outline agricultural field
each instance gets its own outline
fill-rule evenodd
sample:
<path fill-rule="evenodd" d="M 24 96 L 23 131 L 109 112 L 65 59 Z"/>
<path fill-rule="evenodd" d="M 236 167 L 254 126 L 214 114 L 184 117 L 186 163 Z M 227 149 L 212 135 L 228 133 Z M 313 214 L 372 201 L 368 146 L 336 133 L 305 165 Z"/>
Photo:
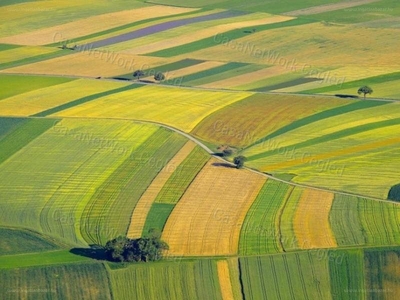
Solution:
<path fill-rule="evenodd" d="M 400 292 L 400 200 L 387 196 L 400 182 L 400 105 L 399 5 L 397 0 L 269 0 L 200 0 L 193 2 L 178 0 L 95 0 L 86 1 L 3 0 L 0 5 L 0 201 L 0 299 L 108 299 L 112 300 L 151 299 L 202 300 L 285 299 L 397 299 Z M 368 85 L 373 91 L 364 95 L 357 90 Z"/>

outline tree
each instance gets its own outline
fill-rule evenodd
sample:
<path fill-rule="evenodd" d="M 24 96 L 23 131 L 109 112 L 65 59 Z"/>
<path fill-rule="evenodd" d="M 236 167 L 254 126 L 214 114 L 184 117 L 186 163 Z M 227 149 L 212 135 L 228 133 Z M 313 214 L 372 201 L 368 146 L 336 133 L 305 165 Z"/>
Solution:
<path fill-rule="evenodd" d="M 234 158 L 234 163 L 236 164 L 236 168 L 239 169 L 243 168 L 244 164 L 245 160 L 246 162 L 246 157 L 242 156 L 238 156 Z"/>
<path fill-rule="evenodd" d="M 140 80 L 140 77 L 144 76 L 146 74 L 141 70 L 137 70 L 133 73 L 133 77 L 136 78 L 137 76 L 137 80 Z"/>
<path fill-rule="evenodd" d="M 388 195 L 388 199 L 391 200 L 400 202 L 400 184 L 398 184 L 393 186 L 392 186 L 390 190 L 389 191 Z"/>
<path fill-rule="evenodd" d="M 163 73 L 159 72 L 157 72 L 154 77 L 154 80 L 161 82 L 162 81 L 165 79 L 165 75 Z"/>
<path fill-rule="evenodd" d="M 106 243 L 105 250 L 105 255 L 107 259 L 111 261 L 122 262 L 131 262 L 135 261 L 138 262 L 142 261 L 143 262 L 154 261 L 162 259 L 163 255 L 163 251 L 170 249 L 166 242 L 162 241 L 160 237 L 161 235 L 158 231 L 154 230 L 150 230 L 148 235 L 144 237 L 136 239 L 129 239 L 129 238 L 120 236 Z"/>
<path fill-rule="evenodd" d="M 372 94 L 373 92 L 373 90 L 368 86 L 363 86 L 359 88 L 358 91 L 359 96 L 360 94 L 364 94 L 364 99 L 366 98 L 366 94 Z"/>

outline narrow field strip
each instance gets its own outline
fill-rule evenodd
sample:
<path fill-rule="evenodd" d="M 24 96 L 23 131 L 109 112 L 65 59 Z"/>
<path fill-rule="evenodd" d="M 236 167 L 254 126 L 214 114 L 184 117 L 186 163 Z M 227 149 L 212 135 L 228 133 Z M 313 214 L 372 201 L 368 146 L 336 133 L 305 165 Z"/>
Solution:
<path fill-rule="evenodd" d="M 338 247 L 329 222 L 329 215 L 333 202 L 334 194 L 329 192 L 306 189 L 303 193 L 299 202 L 296 213 L 293 220 L 295 234 L 301 249 L 324 248 Z"/>
<path fill-rule="evenodd" d="M 32 64 L 39 63 L 55 59 L 64 57 L 65 56 L 69 56 L 72 52 L 70 51 L 62 50 L 59 50 L 48 53 L 46 53 L 28 57 L 3 63 L 0 64 L 0 70 L 5 70 L 9 71 L 9 69 L 13 69 L 19 67 Z"/>
<path fill-rule="evenodd" d="M 217 266 L 219 282 L 221 290 L 223 300 L 233 300 L 234 298 L 232 287 L 231 279 L 230 276 L 230 272 L 228 262 L 225 260 L 221 260 L 217 262 Z"/>
<path fill-rule="evenodd" d="M 58 111 L 54 108 L 64 107 L 68 107 L 67 103 L 74 103 L 74 100 L 89 96 L 107 94 L 108 91 L 113 90 L 117 88 L 126 87 L 127 83 L 113 82 L 106 82 L 84 79 L 79 79 L 66 83 L 44 88 L 38 89 L 7 98 L 0 101 L 0 114 L 11 116 L 28 116 L 33 115 L 42 116 L 46 116 L 45 111 Z M 79 103 L 78 99 L 75 103 Z"/>
<path fill-rule="evenodd" d="M 216 159 L 211 159 L 197 176 L 172 212 L 165 226 L 162 237 L 170 246 L 170 253 L 180 255 L 223 255 L 236 253 L 239 241 L 240 229 L 250 206 L 264 183 L 265 178 L 247 170 L 239 170 L 223 165 Z M 226 185 L 226 178 L 229 178 L 230 186 Z M 243 186 L 243 181 L 247 184 Z"/>
<path fill-rule="evenodd" d="M 33 57 L 41 55 L 46 55 L 60 50 L 56 48 L 40 47 L 21 46 L 21 47 L 0 51 L 0 58 L 1 64 L 10 63 L 14 61 L 19 61 Z"/>
<path fill-rule="evenodd" d="M 60 42 L 65 39 L 70 40 L 79 37 L 107 30 L 107 29 L 114 28 L 130 23 L 157 17 L 174 15 L 194 11 L 195 9 L 161 6 L 148 6 L 150 7 L 145 7 L 98 15 L 60 25 L 49 27 L 31 32 L 1 38 L 0 43 L 9 43 L 27 45 L 42 45 Z"/>
<path fill-rule="evenodd" d="M 157 196 L 162 189 L 165 184 L 179 165 L 190 153 L 197 145 L 193 142 L 190 141 L 185 144 L 173 158 L 168 162 L 158 174 L 151 184 L 146 190 L 137 203 L 133 212 L 127 234 L 127 237 L 132 238 L 137 238 L 141 237 L 143 229 L 145 225 L 146 219 L 151 207 Z"/>
<path fill-rule="evenodd" d="M 142 236 L 146 235 L 149 231 L 150 230 L 154 229 L 158 231 L 158 232 L 162 232 L 166 223 L 168 218 L 175 207 L 175 204 L 165 203 L 160 203 L 154 202 L 151 206 L 151 207 L 147 215 L 143 230 L 141 234 Z"/>
<path fill-rule="evenodd" d="M 24 118 L 14 118 L 4 117 L 0 117 L 0 141 L 7 135 L 10 133 L 12 133 L 17 127 L 28 120 Z"/>

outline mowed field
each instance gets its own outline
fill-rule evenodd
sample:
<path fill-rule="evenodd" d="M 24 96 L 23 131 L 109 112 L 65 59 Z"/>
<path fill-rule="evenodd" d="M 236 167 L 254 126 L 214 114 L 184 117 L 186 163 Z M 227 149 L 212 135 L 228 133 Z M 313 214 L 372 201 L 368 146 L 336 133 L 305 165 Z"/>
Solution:
<path fill-rule="evenodd" d="M 400 203 L 387 200 L 388 190 L 399 182 L 400 83 L 398 41 L 400 9 L 397 0 L 249 1 L 230 0 L 186 2 L 181 0 L 131 1 L 120 0 L 60 1 L 4 0 L 0 5 L 1 24 L 0 29 L 0 299 L 220 299 L 224 300 L 261 299 L 395 299 L 400 291 L 400 227 Z M 138 238 L 148 235 L 150 230 L 157 231 L 169 246 L 161 261 L 141 263 L 117 263 L 104 260 L 104 244 L 119 236 Z M 363 85 L 370 85 L 375 91 L 365 99 L 356 92 Z M 246 157 L 245 168 L 237 169 L 232 162 L 238 154 Z M 219 146 L 231 146 L 234 155 L 223 158 Z M 153 76 L 158 72 L 163 72 L 166 78 L 158 83 Z M 135 70 L 145 71 L 141 79 L 132 77 Z"/>

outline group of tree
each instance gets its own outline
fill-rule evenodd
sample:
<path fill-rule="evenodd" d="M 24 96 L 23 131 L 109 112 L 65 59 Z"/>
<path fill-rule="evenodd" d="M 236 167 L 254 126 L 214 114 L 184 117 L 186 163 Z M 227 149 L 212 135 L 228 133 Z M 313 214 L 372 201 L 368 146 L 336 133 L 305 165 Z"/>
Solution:
<path fill-rule="evenodd" d="M 162 81 L 165 79 L 165 75 L 161 72 L 157 72 L 154 76 L 154 80 L 157 81 L 161 82 Z M 138 79 L 136 80 L 140 80 L 140 77 L 145 76 L 145 72 L 142 70 L 137 70 L 133 73 L 133 77 L 136 78 Z"/>
<path fill-rule="evenodd" d="M 163 251 L 168 250 L 169 248 L 168 244 L 161 239 L 161 235 L 158 231 L 154 230 L 150 230 L 147 236 L 135 239 L 130 239 L 124 236 L 120 236 L 114 239 L 107 242 L 105 246 L 105 256 L 107 260 L 117 262 L 143 262 L 156 261 L 162 259 L 163 255 Z"/>

